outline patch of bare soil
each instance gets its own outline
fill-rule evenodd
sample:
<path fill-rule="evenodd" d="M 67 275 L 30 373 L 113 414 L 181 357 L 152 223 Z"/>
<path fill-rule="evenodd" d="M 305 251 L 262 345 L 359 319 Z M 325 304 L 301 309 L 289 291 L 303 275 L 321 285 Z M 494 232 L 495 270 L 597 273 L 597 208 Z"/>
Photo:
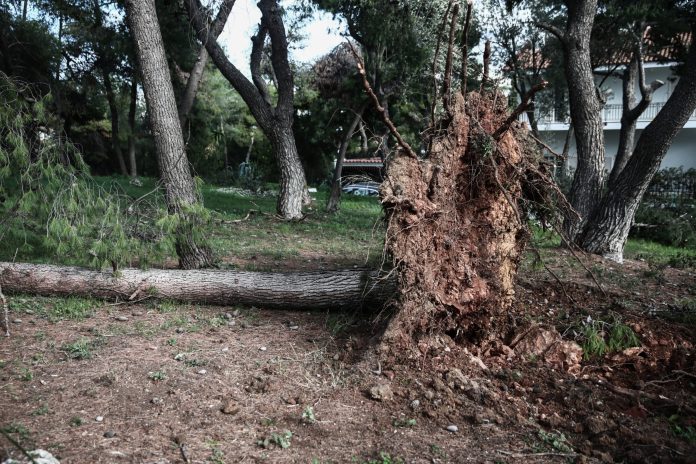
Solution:
<path fill-rule="evenodd" d="M 25 447 L 48 449 L 64 463 L 125 462 L 149 463 L 210 462 L 445 462 L 694 462 L 696 370 L 694 346 L 696 322 L 688 305 L 696 299 L 696 275 L 685 271 L 667 269 L 657 276 L 642 262 L 621 267 L 587 259 L 587 268 L 605 287 L 606 297 L 596 286 L 586 270 L 559 250 L 545 260 L 564 283 L 564 291 L 547 272 L 526 265 L 516 290 L 517 306 L 525 315 L 518 327 L 555 327 L 567 340 L 582 343 L 582 330 L 590 320 L 609 323 L 617 318 L 636 332 L 641 346 L 583 360 L 576 372 L 551 367 L 542 355 L 522 352 L 520 346 L 492 345 L 487 352 L 475 352 L 444 337 L 424 337 L 407 365 L 379 365 L 374 350 L 380 332 L 369 323 L 371 316 L 151 304 L 100 307 L 91 318 L 53 322 L 18 308 L 11 312 L 13 336 L 0 341 L 0 426 Z M 0 458 L 20 457 L 20 451 L 0 436 Z"/>

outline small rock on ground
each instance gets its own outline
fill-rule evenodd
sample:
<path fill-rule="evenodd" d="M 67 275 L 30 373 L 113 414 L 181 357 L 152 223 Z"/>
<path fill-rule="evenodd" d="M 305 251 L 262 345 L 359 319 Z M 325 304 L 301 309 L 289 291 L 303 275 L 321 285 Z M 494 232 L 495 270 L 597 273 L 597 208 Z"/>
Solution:
<path fill-rule="evenodd" d="M 450 425 L 446 427 L 446 430 L 450 432 L 454 433 L 458 432 L 458 427 L 455 425 Z"/>
<path fill-rule="evenodd" d="M 54 457 L 51 453 L 45 450 L 41 449 L 30 451 L 28 452 L 32 457 L 33 462 L 36 464 L 60 464 L 60 461 Z M 11 458 L 6 460 L 1 464 L 23 464 L 31 462 L 24 458 L 20 460 L 16 460 Z"/>
<path fill-rule="evenodd" d="M 371 398 L 378 401 L 389 401 L 393 400 L 394 396 L 393 392 L 389 384 L 379 384 L 370 388 L 369 393 Z"/>

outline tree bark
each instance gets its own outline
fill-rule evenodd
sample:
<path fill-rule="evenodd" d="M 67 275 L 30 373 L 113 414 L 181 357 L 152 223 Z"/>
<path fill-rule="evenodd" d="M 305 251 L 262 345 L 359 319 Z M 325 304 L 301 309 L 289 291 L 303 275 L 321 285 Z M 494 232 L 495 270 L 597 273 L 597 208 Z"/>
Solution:
<path fill-rule="evenodd" d="M 194 232 L 196 226 L 191 209 L 200 206 L 200 202 L 194 181 L 189 168 L 170 75 L 156 13 L 154 0 L 126 0 L 126 12 L 135 43 L 152 132 L 154 137 L 160 174 L 165 188 L 165 198 L 169 212 L 178 216 L 181 224 L 177 234 L 176 246 L 181 268 L 190 269 L 210 266 L 212 262 L 212 254 L 209 248 L 201 243 Z"/>
<path fill-rule="evenodd" d="M 297 150 L 293 133 L 294 105 L 294 82 L 289 63 L 287 38 L 280 9 L 277 0 L 261 0 L 258 4 L 262 17 L 258 34 L 252 38 L 252 48 L 250 66 L 252 77 L 251 81 L 231 63 L 218 43 L 210 32 L 221 23 L 224 27 L 223 11 L 232 9 L 235 0 L 225 0 L 215 20 L 210 22 L 199 0 L 184 0 L 199 40 L 203 43 L 216 66 L 244 100 L 261 129 L 270 141 L 281 173 L 279 196 L 277 204 L 279 215 L 288 220 L 303 218 L 302 207 L 306 191 L 306 178 Z M 260 65 L 265 37 L 270 37 L 271 47 L 271 62 L 277 81 L 277 104 L 273 106 L 270 94 L 260 73 Z"/>
<path fill-rule="evenodd" d="M 117 159 L 121 175 L 128 176 L 128 171 L 120 144 L 120 135 L 119 112 L 109 72 L 106 69 L 102 68 L 102 72 L 107 100 L 109 106 L 111 126 L 111 139 L 112 149 Z"/>
<path fill-rule="evenodd" d="M 395 279 L 380 279 L 377 272 L 366 270 L 344 270 L 319 272 L 277 273 L 207 270 L 150 270 L 122 269 L 115 275 L 110 272 L 103 272 L 74 267 L 0 262 L 0 283 L 5 292 L 20 293 L 29 292 L 33 294 L 51 296 L 78 296 L 136 301 L 147 297 L 162 298 L 206 304 L 257 306 L 272 309 L 351 309 L 366 306 L 378 307 L 383 305 L 395 292 Z"/>
<path fill-rule="evenodd" d="M 626 166 L 619 175 L 586 225 L 580 241 L 581 247 L 589 252 L 602 255 L 617 262 L 622 262 L 624 247 L 638 206 L 653 177 L 676 135 L 682 128 L 696 109 L 696 47 L 692 41 L 683 73 L 671 96 L 662 109 L 649 125 L 644 129 Z"/>
<path fill-rule="evenodd" d="M 129 130 L 128 145 L 128 156 L 130 168 L 130 174 L 132 178 L 137 178 L 138 176 L 136 154 L 135 137 L 136 139 L 136 125 L 137 95 L 137 71 L 134 70 L 131 82 L 129 108 L 128 121 L 130 132 Z"/>
<path fill-rule="evenodd" d="M 185 89 L 179 105 L 179 117 L 182 128 L 186 127 L 188 121 L 188 117 L 193 106 L 197 92 L 199 88 L 208 59 L 208 54 L 205 47 L 201 46 L 197 59 L 186 83 Z"/>
<path fill-rule="evenodd" d="M 597 0 L 566 0 L 567 12 L 566 30 L 562 31 L 552 25 L 540 24 L 538 25 L 557 36 L 563 45 L 564 61 L 564 69 L 568 86 L 571 119 L 574 125 L 577 154 L 577 165 L 569 196 L 570 203 L 580 217 L 568 213 L 564 219 L 563 230 L 569 240 L 574 240 L 582 228 L 592 210 L 600 201 L 604 179 L 605 151 L 603 127 L 601 114 L 602 106 L 596 90 L 590 53 L 590 41 L 594 20 L 597 10 Z"/>
<path fill-rule="evenodd" d="M 302 206 L 305 199 L 306 183 L 303 169 L 296 146 L 292 129 L 280 125 L 268 135 L 280 169 L 280 175 L 279 193 L 277 201 L 277 210 L 279 215 L 286 220 L 299 219 L 303 217 Z"/>
<path fill-rule="evenodd" d="M 637 79 L 638 65 L 635 56 L 627 66 L 622 76 L 622 112 L 621 125 L 619 135 L 619 144 L 615 158 L 614 164 L 610 173 L 609 182 L 610 187 L 615 182 L 618 176 L 625 166 L 632 152 L 635 141 L 635 134 L 637 123 L 637 116 L 634 120 L 629 118 L 629 112 L 636 106 L 635 88 Z"/>
<path fill-rule="evenodd" d="M 637 121 L 640 116 L 648 107 L 652 101 L 654 91 L 665 84 L 657 79 L 648 86 L 645 81 L 645 71 L 643 65 L 642 48 L 639 43 L 633 57 L 622 77 L 623 83 L 622 112 L 621 125 L 619 137 L 619 145 L 614 165 L 610 175 L 609 182 L 610 186 L 615 182 L 621 172 L 625 167 L 633 150 Z M 641 101 L 636 105 L 635 90 L 637 82 L 641 93 Z"/>
<path fill-rule="evenodd" d="M 341 142 L 333 175 L 330 195 L 327 201 L 327 212 L 332 213 L 336 213 L 340 207 L 342 189 L 341 182 L 343 162 L 351 139 L 355 132 L 358 125 L 362 120 L 362 115 L 364 111 L 364 107 L 360 111 L 355 113 L 355 117 L 346 131 Z"/>
<path fill-rule="evenodd" d="M 597 0 L 566 1 L 568 8 L 568 21 L 564 43 L 565 65 L 565 72 L 568 85 L 571 118 L 573 122 L 576 140 L 577 165 L 569 196 L 570 203 L 580 216 L 568 215 L 564 221 L 564 232 L 571 241 L 580 231 L 592 210 L 600 201 L 604 180 L 605 158 L 604 130 L 602 120 L 602 106 L 596 91 L 590 52 L 590 39 L 597 7 Z"/>

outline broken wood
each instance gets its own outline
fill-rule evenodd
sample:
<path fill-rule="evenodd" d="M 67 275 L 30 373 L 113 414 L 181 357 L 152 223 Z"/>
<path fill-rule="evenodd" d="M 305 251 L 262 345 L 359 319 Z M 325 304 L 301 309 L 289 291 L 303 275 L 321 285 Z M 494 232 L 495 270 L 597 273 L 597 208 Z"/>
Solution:
<path fill-rule="evenodd" d="M 123 269 L 115 273 L 90 270 L 82 268 L 51 265 L 0 262 L 0 283 L 5 291 L 11 293 L 28 293 L 47 296 L 78 296 L 121 300 L 126 301 L 134 295 L 205 304 L 257 306 L 272 309 L 349 309 L 382 306 L 394 292 L 394 280 L 380 278 L 378 272 L 367 270 L 347 270 L 287 273 L 255 272 L 231 270 L 151 270 Z"/>

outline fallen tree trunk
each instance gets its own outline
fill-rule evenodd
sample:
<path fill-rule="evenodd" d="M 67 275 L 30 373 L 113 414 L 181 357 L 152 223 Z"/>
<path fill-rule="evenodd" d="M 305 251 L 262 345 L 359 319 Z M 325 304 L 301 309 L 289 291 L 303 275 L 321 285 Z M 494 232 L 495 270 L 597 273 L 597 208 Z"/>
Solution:
<path fill-rule="evenodd" d="M 394 294 L 395 285 L 393 279 L 382 279 L 377 272 L 369 270 L 347 270 L 316 272 L 278 273 L 254 272 L 230 270 L 152 270 L 123 269 L 117 273 L 88 270 L 83 268 L 48 265 L 0 262 L 0 284 L 7 293 L 26 293 L 48 296 L 77 296 L 116 299 L 123 301 L 135 301 L 149 297 L 207 304 L 256 306 L 274 309 L 347 309 L 381 306 Z"/>

